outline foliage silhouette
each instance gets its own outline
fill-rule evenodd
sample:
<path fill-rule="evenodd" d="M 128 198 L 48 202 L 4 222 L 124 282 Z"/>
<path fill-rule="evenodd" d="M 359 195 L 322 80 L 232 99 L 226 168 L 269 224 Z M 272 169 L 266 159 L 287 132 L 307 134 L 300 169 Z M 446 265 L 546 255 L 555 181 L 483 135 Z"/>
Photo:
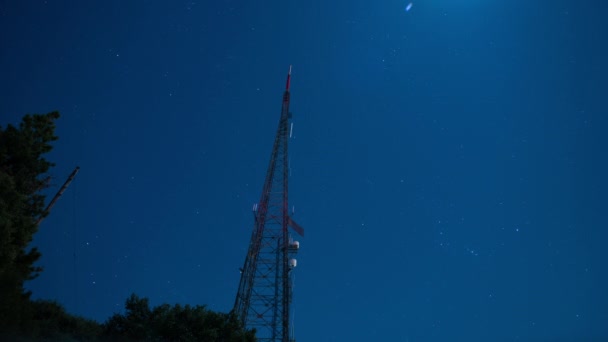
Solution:
<path fill-rule="evenodd" d="M 25 115 L 18 128 L 10 125 L 5 128 L 0 127 L 0 322 L 0 330 L 5 326 L 14 327 L 29 313 L 25 308 L 29 302 L 30 292 L 24 291 L 23 283 L 36 277 L 43 270 L 33 264 L 41 257 L 37 248 L 26 249 L 37 230 L 36 219 L 43 216 L 44 196 L 39 192 L 47 187 L 47 182 L 41 177 L 54 165 L 41 156 L 52 149 L 51 142 L 58 139 L 54 134 L 55 125 L 54 121 L 59 118 L 59 112 L 53 112 L 43 115 Z"/>
<path fill-rule="evenodd" d="M 203 306 L 198 305 L 194 306 L 177 304 L 173 306 L 164 304 L 151 309 L 147 298 L 140 298 L 133 293 L 126 301 L 126 314 L 114 314 L 104 325 L 104 331 L 103 336 L 114 340 L 143 341 L 207 341 L 238 342 L 245 341 L 250 342 L 255 341 L 254 331 L 245 331 L 233 315 L 213 312 L 208 310 Z"/>

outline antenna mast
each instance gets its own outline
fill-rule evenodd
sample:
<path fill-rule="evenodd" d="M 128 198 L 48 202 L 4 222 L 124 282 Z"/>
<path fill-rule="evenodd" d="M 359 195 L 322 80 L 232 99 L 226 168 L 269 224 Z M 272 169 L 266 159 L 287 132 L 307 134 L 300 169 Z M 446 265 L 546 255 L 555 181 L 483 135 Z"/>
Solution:
<path fill-rule="evenodd" d="M 50 212 L 50 211 L 57 201 L 62 195 L 73 180 L 78 172 L 79 171 L 79 167 L 77 166 L 69 176 L 65 183 L 63 185 L 48 205 L 41 216 L 37 219 L 36 226 L 39 226 L 42 221 Z"/>

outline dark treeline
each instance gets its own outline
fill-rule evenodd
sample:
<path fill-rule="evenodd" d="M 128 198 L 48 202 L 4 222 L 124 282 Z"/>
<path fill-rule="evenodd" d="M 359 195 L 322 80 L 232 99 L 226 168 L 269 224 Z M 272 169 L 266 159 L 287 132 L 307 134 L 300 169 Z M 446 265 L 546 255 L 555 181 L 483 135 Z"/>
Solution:
<path fill-rule="evenodd" d="M 44 211 L 45 196 L 40 193 L 48 187 L 47 173 L 54 164 L 46 160 L 43 155 L 52 149 L 51 143 L 58 138 L 54 135 L 56 121 L 60 113 L 52 112 L 44 115 L 26 115 L 18 127 L 10 125 L 0 128 L 0 341 L 222 341 L 255 341 L 254 331 L 246 331 L 233 315 L 213 312 L 202 306 L 162 305 L 150 308 L 147 298 L 140 298 L 134 294 L 125 301 L 125 314 L 115 314 L 102 324 L 95 321 L 69 314 L 56 302 L 44 300 L 31 300 L 31 292 L 25 290 L 24 283 L 38 276 L 42 269 L 34 265 L 41 255 L 35 247 L 27 248 L 38 228 L 36 223 L 38 219 L 47 215 Z"/>

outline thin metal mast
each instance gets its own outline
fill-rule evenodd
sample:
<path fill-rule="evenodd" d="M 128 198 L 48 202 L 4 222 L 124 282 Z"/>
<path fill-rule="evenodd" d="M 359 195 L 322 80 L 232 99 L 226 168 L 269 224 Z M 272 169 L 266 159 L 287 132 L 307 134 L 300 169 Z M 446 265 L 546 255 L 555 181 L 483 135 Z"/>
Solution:
<path fill-rule="evenodd" d="M 281 115 L 260 200 L 253 208 L 254 216 L 254 225 L 247 255 L 241 272 L 241 277 L 233 311 L 247 329 L 255 328 L 258 341 L 290 342 L 289 334 L 291 291 L 290 273 L 296 265 L 296 260 L 292 258 L 299 248 L 299 242 L 290 240 L 288 229 L 290 227 L 303 237 L 303 230 L 288 214 L 288 156 L 289 120 L 292 116 L 289 111 L 291 70 L 290 66 L 282 101 Z"/>
<path fill-rule="evenodd" d="M 79 171 L 79 167 L 77 166 L 69 176 L 66 181 L 48 205 L 41 216 L 37 219 L 36 225 L 39 226 L 42 221 L 50 212 L 50 211 L 57 201 L 62 195 L 73 180 L 78 172 Z"/>

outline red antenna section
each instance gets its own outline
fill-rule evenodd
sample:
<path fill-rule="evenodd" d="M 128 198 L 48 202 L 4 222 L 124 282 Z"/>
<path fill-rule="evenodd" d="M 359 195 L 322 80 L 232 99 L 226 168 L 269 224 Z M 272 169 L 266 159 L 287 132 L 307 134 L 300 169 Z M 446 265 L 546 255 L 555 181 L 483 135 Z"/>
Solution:
<path fill-rule="evenodd" d="M 290 64 L 288 75 L 287 78 L 286 87 L 286 91 L 289 91 L 290 84 L 290 80 L 292 67 Z"/>

